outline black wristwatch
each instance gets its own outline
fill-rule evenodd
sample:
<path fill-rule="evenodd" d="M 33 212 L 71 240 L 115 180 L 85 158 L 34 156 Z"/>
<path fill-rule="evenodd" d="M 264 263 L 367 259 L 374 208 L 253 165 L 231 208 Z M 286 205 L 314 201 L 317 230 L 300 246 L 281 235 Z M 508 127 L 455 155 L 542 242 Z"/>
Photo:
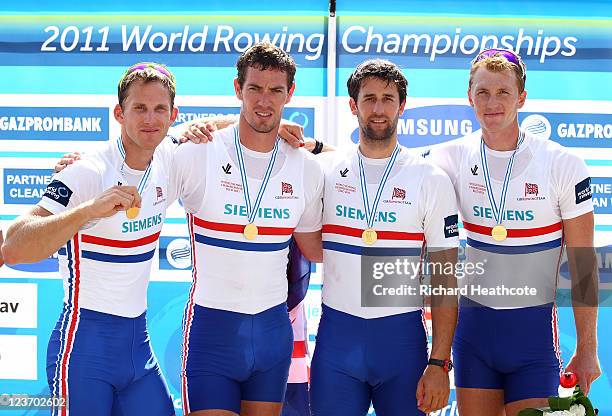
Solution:
<path fill-rule="evenodd" d="M 312 153 L 316 155 L 322 152 L 323 148 L 323 142 L 315 139 L 315 145 L 312 151 Z"/>
<path fill-rule="evenodd" d="M 451 360 L 450 359 L 446 359 L 442 360 L 438 359 L 430 358 L 428 362 L 428 365 L 433 365 L 437 366 L 442 367 L 444 371 L 448 373 L 449 372 L 453 369 L 453 364 Z"/>

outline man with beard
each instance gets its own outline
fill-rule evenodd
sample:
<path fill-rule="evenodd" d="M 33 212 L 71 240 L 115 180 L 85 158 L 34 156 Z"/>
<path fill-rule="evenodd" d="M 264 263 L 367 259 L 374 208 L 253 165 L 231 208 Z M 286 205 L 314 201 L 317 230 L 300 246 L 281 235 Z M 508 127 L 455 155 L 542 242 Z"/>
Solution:
<path fill-rule="evenodd" d="M 381 307 L 363 306 L 360 288 L 370 281 L 372 270 L 362 269 L 362 263 L 372 259 L 383 261 L 407 259 L 417 264 L 427 246 L 432 263 L 455 263 L 458 242 L 456 203 L 451 183 L 445 173 L 398 144 L 396 130 L 399 117 L 403 112 L 406 100 L 407 81 L 397 66 L 387 60 L 367 60 L 357 67 L 347 82 L 351 110 L 359 121 L 359 145 L 323 155 L 325 176 L 323 227 L 323 260 L 324 264 L 323 309 L 312 366 L 311 395 L 312 412 L 316 416 L 366 415 L 372 402 L 377 413 L 388 416 L 421 415 L 442 408 L 447 404 L 449 392 L 450 349 L 456 321 L 456 303 L 452 299 L 445 305 L 439 298 L 432 308 L 433 344 L 428 366 L 426 329 L 424 325 L 422 296 L 405 297 L 400 305 Z M 453 274 L 441 272 L 432 277 L 432 285 L 453 285 Z"/>
<path fill-rule="evenodd" d="M 295 149 L 280 140 L 277 136 L 283 108 L 291 99 L 294 88 L 295 62 L 285 51 L 268 43 L 259 43 L 247 50 L 237 61 L 237 77 L 234 83 L 236 95 L 242 102 L 238 124 L 215 132 L 215 139 L 207 145 L 188 143 L 179 146 L 174 154 L 171 181 L 180 197 L 187 213 L 193 256 L 193 281 L 184 317 L 183 372 L 182 387 L 184 414 L 215 416 L 228 415 L 278 415 L 281 410 L 293 348 L 292 330 L 287 311 L 287 253 L 292 234 L 305 256 L 320 261 L 313 253 L 320 255 L 321 194 L 323 185 L 323 174 L 314 157 L 302 149 Z"/>

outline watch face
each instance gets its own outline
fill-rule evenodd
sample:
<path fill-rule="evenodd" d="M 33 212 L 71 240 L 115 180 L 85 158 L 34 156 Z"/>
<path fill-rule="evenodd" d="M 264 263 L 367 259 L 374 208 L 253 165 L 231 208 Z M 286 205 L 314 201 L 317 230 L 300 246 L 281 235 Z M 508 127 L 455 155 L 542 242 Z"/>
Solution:
<path fill-rule="evenodd" d="M 444 365 L 444 369 L 448 372 L 450 372 L 453 368 L 453 363 L 449 360 L 445 360 Z"/>

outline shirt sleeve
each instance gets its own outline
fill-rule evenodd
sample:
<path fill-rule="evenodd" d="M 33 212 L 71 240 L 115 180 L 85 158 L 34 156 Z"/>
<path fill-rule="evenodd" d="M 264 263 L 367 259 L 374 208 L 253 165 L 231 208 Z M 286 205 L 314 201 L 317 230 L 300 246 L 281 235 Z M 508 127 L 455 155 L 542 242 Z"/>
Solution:
<path fill-rule="evenodd" d="M 189 142 L 180 145 L 174 149 L 171 165 L 169 183 L 169 195 L 168 200 L 173 202 L 176 198 L 180 198 L 185 211 L 189 213 L 194 213 L 198 211 L 203 201 L 206 187 L 206 177 L 207 153 L 214 144 L 196 144 Z"/>
<path fill-rule="evenodd" d="M 86 159 L 82 159 L 68 166 L 63 170 L 53 176 L 51 181 L 46 188 L 44 193 L 37 205 L 45 209 L 53 214 L 57 214 L 77 206 L 100 195 L 103 192 L 100 173 L 93 163 Z"/>
<path fill-rule="evenodd" d="M 593 211 L 591 184 L 591 179 L 586 165 L 580 157 L 564 149 L 553 162 L 552 167 L 552 186 L 556 191 L 558 203 L 558 208 L 561 218 L 565 220 L 574 218 L 589 212 Z"/>
<path fill-rule="evenodd" d="M 179 142 L 175 137 L 169 134 L 165 138 L 158 146 L 156 149 L 154 157 L 159 159 L 164 171 L 167 172 L 169 180 L 167 186 L 168 186 L 166 202 L 166 207 L 169 207 L 177 198 L 178 191 L 174 187 L 175 183 L 171 180 L 171 176 L 174 154 Z"/>
<path fill-rule="evenodd" d="M 459 243 L 458 220 L 458 212 L 456 198 L 454 189 L 448 176 L 440 169 L 430 165 L 430 171 L 425 173 L 422 193 L 421 191 L 423 224 L 426 244 L 429 250 L 434 250 L 443 248 L 458 247 Z"/>
<path fill-rule="evenodd" d="M 461 158 L 460 146 L 456 143 L 451 142 L 438 146 L 432 147 L 429 151 L 424 153 L 425 159 L 441 169 L 446 173 L 452 184 L 454 187 L 456 185 L 458 178 L 458 171 L 457 166 L 459 165 Z"/>
<path fill-rule="evenodd" d="M 316 160 L 317 156 L 307 155 L 305 159 L 304 169 L 305 209 L 294 232 L 312 232 L 320 230 L 322 226 L 322 214 L 323 204 L 322 199 L 323 195 L 324 177 L 323 171 L 318 161 Z"/>

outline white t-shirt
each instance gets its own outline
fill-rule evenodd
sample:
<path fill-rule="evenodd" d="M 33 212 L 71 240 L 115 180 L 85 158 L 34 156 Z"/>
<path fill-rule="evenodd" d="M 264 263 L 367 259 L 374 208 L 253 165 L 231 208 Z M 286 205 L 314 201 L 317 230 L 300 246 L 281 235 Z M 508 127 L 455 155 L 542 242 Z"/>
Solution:
<path fill-rule="evenodd" d="M 415 272 L 409 284 L 416 289 L 416 293 L 406 293 L 404 297 L 398 296 L 394 306 L 362 307 L 362 289 L 373 303 L 381 290 L 365 286 L 367 281 L 372 282 L 373 270 L 366 269 L 367 258 L 377 262 L 393 262 L 406 259 L 412 265 L 418 265 L 425 246 L 432 250 L 458 246 L 457 211 L 455 196 L 449 178 L 442 170 L 402 147 L 383 189 L 373 227 L 379 239 L 372 245 L 367 245 L 362 239 L 362 233 L 368 226 L 365 219 L 358 164 L 358 147 L 353 147 L 324 155 L 325 177 L 323 232 L 324 264 L 323 303 L 332 308 L 358 317 L 375 318 L 413 311 L 422 308 L 423 298 L 420 294 L 420 274 Z M 363 157 L 364 167 L 370 204 L 372 204 L 383 172 L 389 159 L 370 159 Z M 381 283 L 387 282 L 394 277 L 381 278 Z M 387 301 L 394 295 L 387 295 Z"/>
<path fill-rule="evenodd" d="M 168 155 L 173 145 L 167 138 L 158 148 L 147 171 L 135 171 L 124 164 L 124 157 L 117 140 L 111 140 L 103 150 L 89 154 L 54 176 L 38 205 L 55 215 L 97 197 L 107 189 L 118 184 L 138 186 L 146 174 L 142 194 L 142 206 L 137 218 L 129 220 L 123 210 L 110 217 L 96 220 L 85 225 L 59 252 L 60 272 L 64 279 L 64 302 L 72 306 L 127 317 L 139 317 L 146 309 L 146 296 L 152 260 L 163 223 L 168 202 Z"/>
<path fill-rule="evenodd" d="M 432 149 L 430 155 L 432 161 L 446 171 L 454 185 L 464 226 L 467 236 L 466 263 L 485 263 L 481 273 L 468 273 L 460 282 L 468 288 L 467 297 L 482 304 L 497 308 L 513 308 L 540 305 L 555 301 L 559 265 L 563 241 L 562 221 L 580 216 L 593 210 L 589 174 L 583 161 L 555 142 L 539 139 L 528 134 L 516 154 L 508 188 L 504 216 L 502 224 L 508 231 L 507 239 L 498 242 L 491 237 L 491 230 L 496 224 L 487 193 L 480 153 L 481 133 L 476 133 Z M 485 148 L 495 203 L 500 204 L 503 180 L 512 151 L 502 152 Z M 509 292 L 503 288 L 524 289 L 518 292 Z M 525 287 L 536 290 L 526 295 Z"/>
<path fill-rule="evenodd" d="M 284 302 L 287 297 L 287 283 L 286 270 L 289 239 L 294 232 L 313 232 L 321 229 L 323 174 L 313 155 L 302 149 L 294 149 L 281 140 L 278 154 L 254 222 L 260 233 L 253 241 L 244 238 L 243 231 L 248 222 L 242 182 L 234 142 L 235 125 L 214 133 L 214 141 L 204 145 L 188 143 L 179 146 L 174 154 L 171 184 L 175 195 L 181 199 L 188 216 L 194 256 L 194 289 L 193 299 L 197 305 L 238 312 L 254 314 Z M 242 146 L 251 202 L 255 202 L 271 153 L 254 152 Z"/>

